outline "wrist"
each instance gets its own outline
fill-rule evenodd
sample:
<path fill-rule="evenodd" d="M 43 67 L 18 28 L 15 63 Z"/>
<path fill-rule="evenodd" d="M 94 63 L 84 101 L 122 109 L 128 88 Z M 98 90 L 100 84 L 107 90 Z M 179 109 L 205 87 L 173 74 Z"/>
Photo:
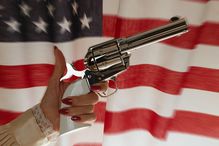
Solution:
<path fill-rule="evenodd" d="M 40 106 L 41 109 L 43 114 L 44 114 L 45 118 L 51 122 L 53 127 L 53 130 L 58 131 L 59 131 L 60 124 L 59 120 L 60 122 L 60 117 L 58 116 L 60 116 L 57 110 L 55 109 L 57 108 L 52 108 L 51 106 L 46 104 L 43 102 L 41 102 L 39 106 Z"/>
<path fill-rule="evenodd" d="M 56 140 L 56 138 L 57 138 L 59 134 L 57 130 L 54 129 L 54 125 L 53 124 L 46 116 L 41 107 L 41 104 L 39 104 L 35 106 L 31 109 L 36 121 L 36 122 L 44 135 L 51 141 Z"/>

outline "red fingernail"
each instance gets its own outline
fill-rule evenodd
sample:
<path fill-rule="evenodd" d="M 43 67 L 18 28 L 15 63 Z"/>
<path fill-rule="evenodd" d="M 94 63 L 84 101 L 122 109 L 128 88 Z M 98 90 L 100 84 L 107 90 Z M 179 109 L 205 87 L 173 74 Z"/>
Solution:
<path fill-rule="evenodd" d="M 94 91 L 98 91 L 102 89 L 100 88 L 102 87 L 93 85 L 92 87 L 91 85 L 91 90 Z"/>
<path fill-rule="evenodd" d="M 62 101 L 63 103 L 68 105 L 72 105 L 72 99 L 68 98 L 66 98 L 62 99 Z"/>
<path fill-rule="evenodd" d="M 68 114 L 68 110 L 66 109 L 60 109 L 59 112 L 60 114 L 64 114 L 64 115 Z"/>
<path fill-rule="evenodd" d="M 82 119 L 78 116 L 73 116 L 72 115 L 71 120 L 76 121 L 80 121 Z"/>

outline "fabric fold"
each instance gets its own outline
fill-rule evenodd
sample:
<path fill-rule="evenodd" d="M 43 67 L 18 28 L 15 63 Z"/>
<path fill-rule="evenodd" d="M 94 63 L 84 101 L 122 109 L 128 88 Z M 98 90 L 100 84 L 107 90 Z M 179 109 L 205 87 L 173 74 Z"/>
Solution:
<path fill-rule="evenodd" d="M 10 130 L 10 126 L 8 123 L 7 125 L 1 126 L 0 127 L 0 146 L 20 146 L 17 142 L 17 141 L 14 135 L 13 136 L 13 132 L 12 134 Z"/>

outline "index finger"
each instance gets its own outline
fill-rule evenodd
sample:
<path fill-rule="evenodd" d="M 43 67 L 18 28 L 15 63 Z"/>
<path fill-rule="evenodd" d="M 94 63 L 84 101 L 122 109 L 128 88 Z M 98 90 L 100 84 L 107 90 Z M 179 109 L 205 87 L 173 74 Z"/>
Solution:
<path fill-rule="evenodd" d="M 100 91 L 105 92 L 108 88 L 108 82 L 106 81 L 102 81 L 104 82 L 97 83 L 91 86 L 91 90 L 94 91 Z"/>

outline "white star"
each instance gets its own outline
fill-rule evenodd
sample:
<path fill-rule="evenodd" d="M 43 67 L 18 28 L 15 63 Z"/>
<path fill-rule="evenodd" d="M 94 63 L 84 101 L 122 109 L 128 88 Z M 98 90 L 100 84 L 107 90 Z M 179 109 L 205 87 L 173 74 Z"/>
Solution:
<path fill-rule="evenodd" d="M 75 0 L 74 3 L 72 5 L 73 11 L 73 15 L 77 15 L 78 13 L 77 8 L 78 10 L 78 5 Z"/>
<path fill-rule="evenodd" d="M 32 9 L 26 4 L 25 4 L 23 1 L 21 5 L 18 6 L 20 7 L 22 11 L 25 15 L 30 17 L 30 14 L 29 14 Z"/>
<path fill-rule="evenodd" d="M 55 9 L 53 5 L 52 4 L 48 4 L 47 9 L 48 7 L 49 14 L 52 16 L 54 16 L 53 13 Z"/>
<path fill-rule="evenodd" d="M 89 24 L 92 20 L 92 18 L 87 18 L 86 14 L 84 12 L 84 14 L 83 18 L 80 18 L 80 22 L 82 23 L 81 27 L 83 30 L 86 26 L 89 30 L 90 29 L 90 25 Z"/>
<path fill-rule="evenodd" d="M 39 17 L 38 21 L 34 21 L 33 24 L 35 24 L 37 26 L 36 31 L 40 33 L 40 32 L 44 31 L 43 32 L 47 33 L 47 32 L 46 28 L 48 24 L 40 17 Z"/>
<path fill-rule="evenodd" d="M 71 22 L 69 21 L 64 17 L 62 21 L 63 22 L 58 22 L 58 24 L 61 28 L 61 33 L 64 33 L 66 31 L 71 32 L 70 28 L 71 24 Z"/>
<path fill-rule="evenodd" d="M 5 21 L 3 22 L 10 26 L 9 29 L 11 31 L 21 32 L 20 31 L 20 29 L 19 28 L 21 24 L 13 18 L 11 18 L 10 21 Z"/>

